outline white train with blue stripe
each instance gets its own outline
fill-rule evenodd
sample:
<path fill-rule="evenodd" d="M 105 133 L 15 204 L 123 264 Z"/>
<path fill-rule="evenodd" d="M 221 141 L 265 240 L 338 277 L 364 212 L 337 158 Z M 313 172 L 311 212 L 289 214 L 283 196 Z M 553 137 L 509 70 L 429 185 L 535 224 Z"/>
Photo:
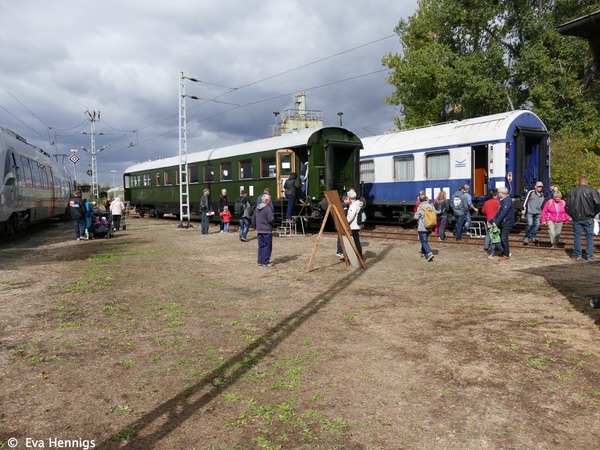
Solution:
<path fill-rule="evenodd" d="M 542 181 L 547 190 L 550 179 L 550 141 L 547 129 L 538 116 L 531 112 L 520 110 L 381 135 L 361 139 L 364 147 L 360 156 L 360 165 L 362 194 L 367 201 L 367 215 L 374 220 L 392 220 L 407 223 L 413 220 L 413 209 L 418 193 L 423 190 L 432 200 L 443 189 L 450 198 L 460 184 L 470 184 L 474 203 L 482 204 L 490 190 L 504 185 L 508 188 L 517 210 L 521 207 L 524 195 L 538 181 Z"/>

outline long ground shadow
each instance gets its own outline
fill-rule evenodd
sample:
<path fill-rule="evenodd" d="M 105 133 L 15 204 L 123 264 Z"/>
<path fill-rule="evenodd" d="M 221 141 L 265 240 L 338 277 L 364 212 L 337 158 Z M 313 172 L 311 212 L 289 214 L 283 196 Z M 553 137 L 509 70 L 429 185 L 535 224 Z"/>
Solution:
<path fill-rule="evenodd" d="M 590 299 L 600 297 L 600 286 L 598 282 L 598 276 L 600 268 L 600 264 L 593 262 L 587 262 L 583 261 L 577 265 L 577 276 L 573 278 L 573 266 L 564 264 L 547 266 L 543 266 L 525 269 L 520 272 L 527 274 L 544 277 L 548 283 L 558 291 L 579 311 L 592 319 L 596 325 L 600 326 L 600 309 L 593 309 L 590 305 Z"/>
<path fill-rule="evenodd" d="M 100 442 L 96 449 L 102 450 L 113 448 L 136 449 L 148 449 L 155 448 L 160 440 L 178 428 L 181 424 L 231 387 L 244 375 L 271 353 L 290 335 L 341 293 L 350 287 L 352 283 L 364 275 L 367 271 L 357 270 L 336 281 L 335 285 L 317 295 L 301 308 L 286 317 L 253 343 L 240 351 L 192 386 L 182 391 L 175 396 L 159 405 L 151 411 L 127 426 L 124 430 L 136 429 L 136 436 L 124 445 L 118 444 L 110 439 Z M 389 246 L 380 254 L 370 260 L 371 265 L 383 259 L 390 250 Z"/>

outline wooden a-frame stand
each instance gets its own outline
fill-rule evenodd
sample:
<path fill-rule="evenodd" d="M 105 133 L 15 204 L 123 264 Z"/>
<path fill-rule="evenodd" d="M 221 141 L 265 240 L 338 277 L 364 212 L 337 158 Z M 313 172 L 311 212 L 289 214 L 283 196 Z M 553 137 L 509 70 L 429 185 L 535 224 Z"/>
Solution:
<path fill-rule="evenodd" d="M 307 267 L 307 272 L 309 272 L 321 239 L 326 222 L 330 214 L 333 218 L 344 256 L 344 260 L 346 265 L 350 264 L 355 267 L 361 267 L 366 270 L 366 266 L 364 261 L 360 255 L 352 237 L 351 231 L 342 207 L 337 191 L 326 191 L 324 194 L 328 201 L 328 207 L 323 220 L 320 231 L 314 246 L 312 254 Z"/>

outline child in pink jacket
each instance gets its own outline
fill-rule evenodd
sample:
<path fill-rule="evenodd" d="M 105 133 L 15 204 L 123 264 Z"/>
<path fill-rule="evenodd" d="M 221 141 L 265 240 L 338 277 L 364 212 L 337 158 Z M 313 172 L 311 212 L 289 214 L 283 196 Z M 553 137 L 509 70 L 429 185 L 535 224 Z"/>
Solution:
<path fill-rule="evenodd" d="M 542 224 L 547 224 L 552 248 L 556 248 L 559 240 L 562 229 L 563 223 L 570 221 L 570 218 L 565 209 L 566 202 L 562 199 L 562 195 L 560 191 L 555 191 L 552 199 L 548 200 L 545 204 L 542 210 L 541 219 Z"/>

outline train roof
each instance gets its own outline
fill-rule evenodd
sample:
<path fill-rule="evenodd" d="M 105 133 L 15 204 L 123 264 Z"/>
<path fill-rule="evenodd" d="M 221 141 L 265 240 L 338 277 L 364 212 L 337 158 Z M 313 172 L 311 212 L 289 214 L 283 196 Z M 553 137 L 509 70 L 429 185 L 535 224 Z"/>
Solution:
<path fill-rule="evenodd" d="M 390 133 L 384 135 L 362 138 L 363 148 L 361 152 L 361 159 L 384 154 L 423 149 L 442 149 L 464 145 L 476 145 L 486 143 L 501 142 L 509 139 L 516 127 L 528 128 L 547 131 L 541 119 L 532 112 L 520 110 L 475 118 Z"/>
<path fill-rule="evenodd" d="M 256 153 L 271 150 L 291 148 L 307 145 L 311 135 L 325 128 L 312 128 L 292 133 L 238 144 L 196 152 L 188 152 L 188 164 L 193 163 Z M 179 165 L 179 154 L 178 156 L 170 157 L 157 160 L 149 161 L 133 165 L 126 169 L 125 173 L 135 172 Z"/>

